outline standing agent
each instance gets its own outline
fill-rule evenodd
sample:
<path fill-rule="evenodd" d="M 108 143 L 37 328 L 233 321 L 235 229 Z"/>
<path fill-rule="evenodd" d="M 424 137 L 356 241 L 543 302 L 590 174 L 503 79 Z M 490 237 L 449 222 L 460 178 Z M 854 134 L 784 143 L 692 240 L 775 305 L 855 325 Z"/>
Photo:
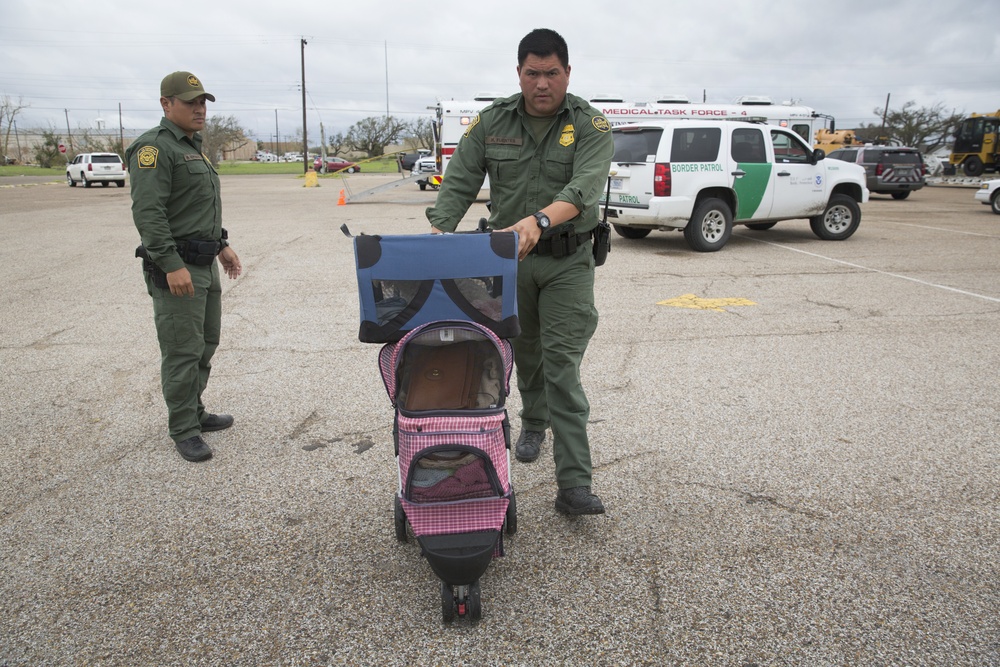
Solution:
<path fill-rule="evenodd" d="M 514 451 L 518 460 L 529 463 L 538 458 L 547 427 L 551 427 L 558 489 L 554 508 L 567 515 L 604 513 L 602 501 L 591 492 L 592 468 L 587 429 L 590 407 L 581 383 L 579 365 L 599 320 L 594 301 L 594 263 L 591 235 L 599 220 L 597 204 L 607 179 L 614 146 L 608 121 L 583 99 L 567 93 L 570 71 L 566 41 L 553 30 L 537 29 L 525 36 L 518 45 L 518 73 L 521 93 L 495 102 L 483 109 L 464 135 L 451 160 L 435 205 L 426 211 L 434 231 L 453 232 L 480 191 L 486 174 L 490 181 L 491 207 L 490 228 L 516 231 L 519 235 L 518 308 L 522 333 L 513 340 L 518 386 L 522 399 L 522 429 Z"/>
<path fill-rule="evenodd" d="M 165 115 L 158 126 L 141 135 L 126 151 L 131 183 L 133 221 L 143 241 L 136 254 L 142 258 L 147 290 L 152 298 L 154 318 L 161 354 L 161 385 L 168 412 L 169 434 L 181 456 L 188 461 L 204 461 L 213 455 L 200 434 L 229 428 L 234 421 L 231 415 L 207 413 L 201 399 L 211 372 L 211 360 L 220 340 L 221 316 L 221 282 L 216 257 L 231 280 L 241 275 L 241 264 L 236 252 L 229 246 L 222 222 L 219 176 L 201 151 L 202 139 L 197 132 L 205 127 L 207 100 L 214 102 L 216 97 L 206 92 L 200 80 L 189 72 L 175 72 L 162 79 L 160 103 Z"/>

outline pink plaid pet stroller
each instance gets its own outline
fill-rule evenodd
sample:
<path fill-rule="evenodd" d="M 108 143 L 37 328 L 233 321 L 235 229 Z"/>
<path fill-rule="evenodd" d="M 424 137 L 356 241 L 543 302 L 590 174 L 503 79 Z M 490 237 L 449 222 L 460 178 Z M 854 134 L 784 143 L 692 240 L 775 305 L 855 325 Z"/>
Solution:
<path fill-rule="evenodd" d="M 379 366 L 386 389 L 395 409 L 394 440 L 399 482 L 395 500 L 395 530 L 398 540 L 407 542 L 409 525 L 434 573 L 440 578 L 443 621 L 451 622 L 458 616 L 478 620 L 482 614 L 480 579 L 494 556 L 503 556 L 503 535 L 516 533 L 516 504 L 510 478 L 510 431 L 505 404 L 513 365 L 512 345 L 485 326 L 469 321 L 433 321 L 413 328 L 401 340 L 384 345 L 379 354 Z"/>

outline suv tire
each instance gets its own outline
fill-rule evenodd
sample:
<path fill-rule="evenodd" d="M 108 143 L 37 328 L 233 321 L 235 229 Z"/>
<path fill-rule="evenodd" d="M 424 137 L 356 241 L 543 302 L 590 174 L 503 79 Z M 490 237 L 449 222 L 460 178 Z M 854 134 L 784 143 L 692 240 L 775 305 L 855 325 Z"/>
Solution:
<path fill-rule="evenodd" d="M 647 228 L 630 227 L 619 225 L 612 225 L 616 233 L 621 236 L 628 239 L 641 239 L 649 235 L 652 230 Z"/>
<path fill-rule="evenodd" d="M 715 252 L 725 246 L 731 236 L 733 224 L 733 215 L 728 205 L 719 198 L 707 198 L 697 205 L 684 231 L 685 240 L 692 249 L 699 252 Z"/>
<path fill-rule="evenodd" d="M 86 188 L 90 188 L 92 184 L 91 181 L 87 180 L 86 176 L 85 174 L 81 174 L 83 186 Z"/>
<path fill-rule="evenodd" d="M 898 200 L 904 200 L 910 195 L 910 191 L 899 191 L 891 193 L 892 198 Z"/>
<path fill-rule="evenodd" d="M 71 187 L 75 187 L 76 185 L 76 181 L 74 181 L 71 175 L 72 174 L 67 173 L 67 178 L 68 186 Z"/>
<path fill-rule="evenodd" d="M 1000 215 L 1000 189 L 999 189 L 993 193 L 990 201 L 991 209 L 994 214 Z"/>
<path fill-rule="evenodd" d="M 859 225 L 861 216 L 860 208 L 855 200 L 849 196 L 841 194 L 834 194 L 830 199 L 823 214 L 810 218 L 810 226 L 816 236 L 824 240 L 844 240 L 850 237 L 855 232 Z"/>

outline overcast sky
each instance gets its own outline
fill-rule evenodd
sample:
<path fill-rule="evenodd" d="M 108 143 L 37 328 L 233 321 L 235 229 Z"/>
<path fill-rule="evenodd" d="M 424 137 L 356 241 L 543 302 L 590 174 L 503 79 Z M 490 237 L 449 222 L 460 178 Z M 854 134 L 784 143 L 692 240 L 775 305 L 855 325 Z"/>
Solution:
<path fill-rule="evenodd" d="M 330 136 L 363 118 L 387 113 L 414 120 L 439 99 L 468 99 L 480 92 L 517 93 L 516 46 L 525 33 L 536 27 L 554 28 L 568 40 L 570 55 L 570 91 L 587 98 L 611 93 L 635 101 L 651 100 L 664 94 L 684 94 L 693 101 L 730 102 L 739 95 L 767 95 L 777 102 L 793 100 L 835 117 L 841 129 L 879 120 L 872 110 L 913 101 L 919 106 L 943 104 L 947 111 L 988 112 L 1000 108 L 1000 39 L 995 2 L 858 0 L 706 0 L 687 2 L 672 0 L 458 2 L 451 0 L 319 0 L 308 2 L 177 0 L 167 3 L 109 0 L 0 0 L 0 94 L 27 105 L 17 120 L 18 128 L 51 127 L 94 128 L 101 117 L 111 129 L 123 125 L 126 130 L 147 129 L 160 121 L 159 82 L 169 71 L 191 70 L 217 98 L 208 113 L 236 116 L 244 128 L 260 139 L 289 135 L 302 128 L 301 41 L 304 37 L 309 144 L 318 144 L 320 121 Z"/>

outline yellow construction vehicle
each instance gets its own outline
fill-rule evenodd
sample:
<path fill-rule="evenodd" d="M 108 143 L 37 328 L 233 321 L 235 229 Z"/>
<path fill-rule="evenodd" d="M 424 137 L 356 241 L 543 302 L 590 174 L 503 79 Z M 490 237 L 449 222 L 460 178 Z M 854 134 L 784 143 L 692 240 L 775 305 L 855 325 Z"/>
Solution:
<path fill-rule="evenodd" d="M 862 145 L 864 142 L 858 139 L 853 130 L 832 130 L 824 128 L 819 128 L 815 133 L 814 149 L 823 149 L 828 154 L 834 150 L 855 145 Z"/>
<path fill-rule="evenodd" d="M 1000 129 L 1000 110 L 994 113 L 984 114 L 973 114 L 959 123 L 955 136 L 955 141 L 948 162 L 956 168 L 961 167 L 965 175 L 972 177 L 980 176 L 984 171 L 996 171 L 1000 162 L 998 138 L 998 129 Z"/>

